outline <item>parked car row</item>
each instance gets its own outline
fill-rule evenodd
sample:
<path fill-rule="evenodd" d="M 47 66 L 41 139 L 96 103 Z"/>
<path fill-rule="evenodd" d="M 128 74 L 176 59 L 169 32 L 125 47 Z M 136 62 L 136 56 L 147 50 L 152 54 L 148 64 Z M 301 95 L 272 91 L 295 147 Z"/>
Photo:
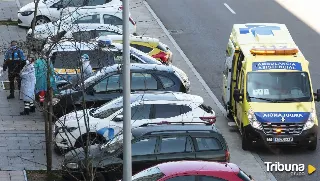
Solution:
<path fill-rule="evenodd" d="M 54 95 L 52 103 L 54 117 L 54 136 L 55 152 L 64 154 L 63 175 L 67 180 L 82 179 L 84 171 L 83 164 L 86 160 L 85 148 L 90 149 L 90 160 L 93 168 L 97 169 L 94 180 L 101 181 L 114 181 L 122 178 L 123 148 L 123 83 L 122 64 L 123 60 L 122 29 L 122 11 L 121 0 L 111 0 L 90 2 L 86 1 L 68 4 L 63 1 L 53 1 L 43 0 L 39 2 L 38 16 L 33 20 L 34 2 L 21 8 L 18 15 L 20 25 L 29 27 L 34 20 L 36 24 L 33 37 L 31 37 L 32 29 L 28 31 L 27 40 L 35 39 L 40 42 L 42 51 L 53 64 L 55 71 L 55 80 L 58 87 L 58 93 Z M 201 181 L 214 180 L 253 180 L 235 165 L 230 163 L 230 152 L 226 141 L 219 130 L 215 127 L 216 115 L 212 108 L 204 104 L 204 99 L 200 96 L 190 94 L 190 82 L 186 73 L 177 67 L 172 65 L 173 57 L 169 47 L 155 38 L 136 36 L 136 23 L 130 16 L 129 20 L 131 33 L 130 38 L 130 74 L 131 92 L 130 99 L 132 131 L 132 157 L 133 173 L 137 173 L 131 180 L 171 180 Z M 94 71 L 90 76 L 83 78 L 80 73 L 80 57 L 86 53 L 90 58 L 90 63 Z M 177 167 L 177 172 L 173 173 L 171 167 Z M 190 167 L 183 167 L 186 163 Z"/>

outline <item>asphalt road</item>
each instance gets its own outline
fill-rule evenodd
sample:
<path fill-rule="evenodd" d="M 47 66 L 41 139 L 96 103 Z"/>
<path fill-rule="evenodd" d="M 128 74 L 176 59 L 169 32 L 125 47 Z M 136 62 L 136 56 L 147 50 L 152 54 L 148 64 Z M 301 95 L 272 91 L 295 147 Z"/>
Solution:
<path fill-rule="evenodd" d="M 238 23 L 282 23 L 286 24 L 294 39 L 301 50 L 310 63 L 310 67 L 314 90 L 320 87 L 320 74 L 317 72 L 320 67 L 320 60 L 316 54 L 320 49 L 320 37 L 318 33 L 313 30 L 285 9 L 272 0 L 246 0 L 242 1 L 236 0 L 228 0 L 224 1 L 218 0 L 153 0 L 147 0 L 148 3 L 160 19 L 184 52 L 204 79 L 214 93 L 221 101 L 222 71 L 224 68 L 224 55 L 226 48 L 228 38 L 231 32 L 232 25 Z M 314 152 L 306 151 L 305 149 L 291 148 L 280 149 L 268 151 L 260 150 L 256 150 L 263 161 L 267 161 L 285 163 L 298 163 L 311 164 L 320 169 L 320 147 L 318 143 L 318 149 Z M 293 176 L 289 173 L 274 173 L 275 177 L 280 181 L 293 180 L 302 180 L 304 181 L 319 180 L 320 173 L 318 170 L 315 174 L 301 177 Z M 228 4 L 236 14 L 234 14 L 225 7 L 224 3 Z M 318 103 L 317 108 L 319 117 L 320 110 Z"/>

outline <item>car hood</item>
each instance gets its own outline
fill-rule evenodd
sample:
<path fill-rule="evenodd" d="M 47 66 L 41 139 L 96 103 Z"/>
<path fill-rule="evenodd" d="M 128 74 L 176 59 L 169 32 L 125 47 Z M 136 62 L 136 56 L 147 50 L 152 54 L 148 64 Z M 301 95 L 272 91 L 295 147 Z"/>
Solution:
<path fill-rule="evenodd" d="M 118 158 L 110 154 L 109 154 L 102 149 L 100 149 L 100 145 L 91 145 L 88 150 L 89 153 L 88 156 L 90 159 L 90 160 L 95 167 L 101 167 L 101 166 L 110 164 L 114 162 L 114 163 L 118 163 L 122 160 Z M 77 163 L 82 161 L 85 160 L 85 150 L 82 148 L 77 148 L 65 154 L 64 165 L 65 165 L 68 163 Z"/>
<path fill-rule="evenodd" d="M 85 126 L 85 115 L 87 116 L 90 124 L 89 126 L 91 127 L 95 127 L 102 119 L 96 118 L 91 116 L 89 112 L 93 109 L 88 109 L 84 110 L 81 110 L 72 112 L 65 115 L 59 118 L 59 122 L 58 120 L 56 124 L 58 127 L 61 127 L 63 122 L 65 127 L 78 127 L 78 125 L 83 126 Z"/>
<path fill-rule="evenodd" d="M 310 113 L 314 107 L 312 103 L 310 102 L 304 102 L 282 103 L 274 103 L 254 102 L 250 102 L 249 105 L 252 110 L 253 110 L 256 117 L 260 122 L 280 122 L 283 120 L 280 118 L 284 117 L 285 121 L 285 122 L 289 123 L 290 122 L 306 122 L 309 117 Z"/>

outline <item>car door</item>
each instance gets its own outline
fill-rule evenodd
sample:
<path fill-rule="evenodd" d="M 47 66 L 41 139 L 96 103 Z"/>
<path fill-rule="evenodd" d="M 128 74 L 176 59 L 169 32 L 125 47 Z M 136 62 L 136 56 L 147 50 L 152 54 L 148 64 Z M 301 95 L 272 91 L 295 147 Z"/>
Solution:
<path fill-rule="evenodd" d="M 121 29 L 122 29 L 123 25 L 122 27 L 123 24 L 123 20 L 118 17 L 117 17 L 113 15 L 108 14 L 104 14 L 103 17 L 103 23 L 106 24 L 110 24 L 116 26 Z"/>
<path fill-rule="evenodd" d="M 154 76 L 150 73 L 134 72 L 132 73 L 131 74 L 131 89 L 133 92 L 136 91 L 155 90 L 158 90 L 158 83 Z"/>
<path fill-rule="evenodd" d="M 62 10 L 63 5 L 63 1 L 61 0 L 58 1 L 53 4 L 48 8 L 39 8 L 40 13 L 43 14 L 44 14 L 44 11 L 48 11 L 48 13 L 46 13 L 46 14 L 51 21 L 56 21 L 60 19 L 60 14 Z"/>
<path fill-rule="evenodd" d="M 240 120 L 243 120 L 242 117 L 244 113 L 243 112 L 243 102 L 246 96 L 246 94 L 244 92 L 245 83 L 244 80 L 244 73 L 242 69 L 240 75 L 239 79 L 240 81 L 238 88 L 239 86 L 240 92 L 241 94 L 245 96 L 242 96 L 242 100 L 237 102 L 236 103 L 236 107 L 237 113 L 236 111 L 237 115 L 236 115 L 237 117 L 237 124 L 238 122 L 240 129 L 241 127 L 242 121 Z"/>
<path fill-rule="evenodd" d="M 82 24 L 83 27 L 89 27 L 90 29 L 90 25 L 95 24 L 101 24 L 101 18 L 99 13 L 91 13 L 93 14 L 81 16 L 76 19 L 71 23 L 75 25 L 73 26 L 78 26 Z"/>
<path fill-rule="evenodd" d="M 123 90 L 122 81 L 122 74 L 113 74 L 101 80 L 88 88 L 87 89 L 85 101 L 86 99 L 86 102 L 91 102 L 95 108 L 96 107 L 99 106 L 119 96 L 120 96 Z"/>
<path fill-rule="evenodd" d="M 78 7 L 83 7 L 85 3 L 86 0 L 61 0 L 62 2 L 62 6 L 63 8 L 59 11 L 63 11 L 61 13 L 66 16 L 69 15 L 71 15 L 73 12 L 78 10 L 80 8 Z"/>
<path fill-rule="evenodd" d="M 227 47 L 226 54 L 225 67 L 223 73 L 223 83 L 222 90 L 223 94 L 222 96 L 223 102 L 225 106 L 227 111 L 228 111 L 228 109 L 227 105 L 229 104 L 230 98 L 230 93 L 231 77 L 231 73 L 232 61 L 234 56 L 235 50 L 234 46 L 231 40 L 229 38 L 229 42 Z"/>
<path fill-rule="evenodd" d="M 151 122 L 157 122 L 170 121 L 179 122 L 183 121 L 183 119 L 181 115 L 181 106 L 176 104 L 154 104 L 152 110 Z"/>
<path fill-rule="evenodd" d="M 213 161 L 225 161 L 225 152 L 219 140 L 214 137 L 206 136 L 200 136 L 194 137 L 193 135 L 192 139 L 195 146 L 195 150 L 196 159 L 200 160 Z"/>
<path fill-rule="evenodd" d="M 156 157 L 155 152 L 157 151 L 157 147 L 159 140 L 160 139 L 156 136 L 152 136 L 148 137 L 143 137 L 139 139 L 134 141 L 132 144 L 132 170 L 133 174 L 134 174 L 143 170 L 150 167 L 154 166 L 156 163 Z"/>
<path fill-rule="evenodd" d="M 171 161 L 188 160 L 195 160 L 196 156 L 195 158 L 194 146 L 193 146 L 191 137 L 187 135 L 171 135 L 169 136 L 161 136 L 160 139 L 160 144 L 157 155 L 157 164 Z"/>

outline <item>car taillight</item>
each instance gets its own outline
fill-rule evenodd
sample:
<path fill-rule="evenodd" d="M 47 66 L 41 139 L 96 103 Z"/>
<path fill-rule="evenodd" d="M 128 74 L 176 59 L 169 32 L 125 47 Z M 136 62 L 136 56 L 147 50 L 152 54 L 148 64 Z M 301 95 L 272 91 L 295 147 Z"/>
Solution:
<path fill-rule="evenodd" d="M 162 60 L 160 61 L 167 62 L 168 61 L 169 55 L 163 52 L 159 52 L 158 54 L 151 56 L 154 58 L 159 58 Z"/>
<path fill-rule="evenodd" d="M 198 117 L 203 121 L 205 121 L 211 124 L 214 124 L 216 121 L 216 117 L 215 116 L 211 116 L 209 117 Z"/>
<path fill-rule="evenodd" d="M 230 153 L 227 149 L 225 152 L 226 162 L 230 162 Z"/>
<path fill-rule="evenodd" d="M 117 9 L 119 10 L 123 10 L 123 6 L 121 6 Z"/>
<path fill-rule="evenodd" d="M 129 21 L 134 25 L 136 25 L 136 22 L 130 17 L 129 16 Z"/>

